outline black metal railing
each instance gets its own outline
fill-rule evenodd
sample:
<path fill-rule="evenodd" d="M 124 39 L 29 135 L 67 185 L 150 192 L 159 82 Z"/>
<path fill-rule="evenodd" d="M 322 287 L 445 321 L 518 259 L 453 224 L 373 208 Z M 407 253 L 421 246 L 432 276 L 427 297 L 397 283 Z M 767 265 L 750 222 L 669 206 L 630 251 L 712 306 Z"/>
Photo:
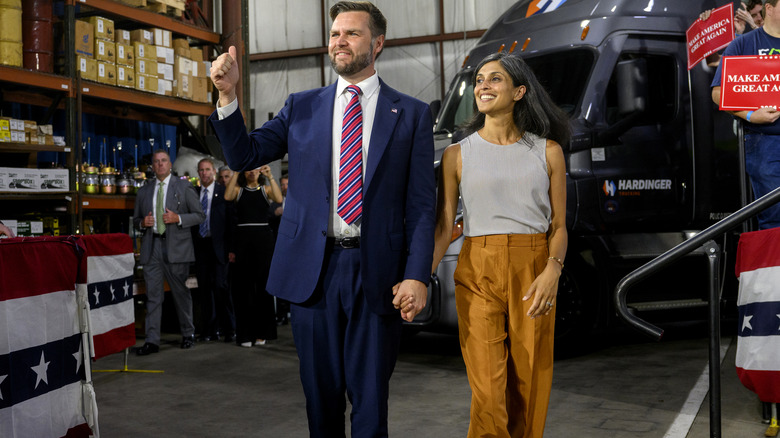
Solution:
<path fill-rule="evenodd" d="M 780 201 L 780 188 L 778 188 L 751 203 L 635 270 L 624 277 L 617 285 L 614 297 L 619 316 L 629 324 L 644 333 L 658 340 L 664 335 L 662 329 L 636 316 L 629 310 L 626 299 L 628 290 L 637 283 L 651 275 L 667 267 L 687 254 L 700 249 L 709 257 L 709 322 L 710 328 L 709 351 L 710 409 L 710 437 L 720 438 L 720 303 L 718 269 L 720 253 L 719 247 L 712 239 L 721 235 L 741 225 L 749 219 Z"/>

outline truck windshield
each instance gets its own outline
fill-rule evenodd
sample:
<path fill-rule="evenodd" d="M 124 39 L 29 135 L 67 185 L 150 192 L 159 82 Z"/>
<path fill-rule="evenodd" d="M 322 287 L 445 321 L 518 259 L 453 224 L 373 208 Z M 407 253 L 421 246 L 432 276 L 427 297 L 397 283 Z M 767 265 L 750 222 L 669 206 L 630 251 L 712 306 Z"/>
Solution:
<path fill-rule="evenodd" d="M 538 79 L 547 90 L 556 104 L 570 116 L 573 116 L 582 96 L 587 81 L 595 59 L 594 51 L 582 48 L 536 56 L 523 57 L 534 71 Z M 473 113 L 474 107 L 473 87 L 471 81 L 474 69 L 461 71 L 453 83 L 437 121 L 435 131 L 454 133 L 458 126 L 469 120 Z"/>

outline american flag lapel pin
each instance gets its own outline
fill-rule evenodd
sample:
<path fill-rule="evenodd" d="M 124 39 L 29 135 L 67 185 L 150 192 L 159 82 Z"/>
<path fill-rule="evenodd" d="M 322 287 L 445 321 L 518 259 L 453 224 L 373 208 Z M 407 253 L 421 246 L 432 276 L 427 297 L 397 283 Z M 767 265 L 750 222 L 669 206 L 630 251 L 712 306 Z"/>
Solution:
<path fill-rule="evenodd" d="M 391 111 L 392 113 L 396 113 L 399 111 L 395 108 L 392 108 Z"/>

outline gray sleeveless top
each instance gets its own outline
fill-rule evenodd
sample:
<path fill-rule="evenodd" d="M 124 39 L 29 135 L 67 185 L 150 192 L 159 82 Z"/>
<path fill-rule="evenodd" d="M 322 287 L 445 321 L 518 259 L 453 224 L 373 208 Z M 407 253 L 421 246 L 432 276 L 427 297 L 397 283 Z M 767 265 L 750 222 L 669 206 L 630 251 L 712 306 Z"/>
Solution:
<path fill-rule="evenodd" d="M 523 138 L 516 143 L 509 145 L 498 145 L 487 142 L 476 132 L 461 141 L 462 172 L 460 186 L 464 217 L 464 235 L 469 236 L 477 236 L 499 234 L 527 234 L 546 233 L 550 224 L 551 208 L 549 197 L 549 177 L 547 173 L 546 150 L 546 139 L 531 133 L 525 133 Z"/>

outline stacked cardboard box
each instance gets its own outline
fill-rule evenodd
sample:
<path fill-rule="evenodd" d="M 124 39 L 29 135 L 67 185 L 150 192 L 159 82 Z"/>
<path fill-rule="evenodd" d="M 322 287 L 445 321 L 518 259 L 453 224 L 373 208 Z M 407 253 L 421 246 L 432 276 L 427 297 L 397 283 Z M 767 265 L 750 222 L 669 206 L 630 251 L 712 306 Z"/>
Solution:
<path fill-rule="evenodd" d="M 174 95 L 172 86 L 173 82 L 174 53 L 172 47 L 173 38 L 171 32 L 164 29 L 154 28 L 149 30 L 154 36 L 154 40 L 156 52 L 156 70 L 152 74 L 157 76 L 158 83 L 157 94 L 170 96 Z"/>
<path fill-rule="evenodd" d="M 131 43 L 131 32 L 126 30 L 116 29 L 115 32 L 116 36 L 117 66 L 117 85 L 121 87 L 130 88 L 135 88 L 135 55 L 134 48 Z"/>
<path fill-rule="evenodd" d="M 77 69 L 81 78 L 93 81 L 97 81 L 97 64 L 94 58 L 94 45 L 95 41 L 93 25 L 85 21 L 75 20 L 75 51 L 77 58 Z"/>
<path fill-rule="evenodd" d="M 95 57 L 97 74 L 96 80 L 98 82 L 110 85 L 117 85 L 116 56 L 116 49 L 114 25 L 113 20 L 98 16 L 93 16 L 88 18 L 91 25 L 94 37 L 94 48 L 93 52 Z"/>

